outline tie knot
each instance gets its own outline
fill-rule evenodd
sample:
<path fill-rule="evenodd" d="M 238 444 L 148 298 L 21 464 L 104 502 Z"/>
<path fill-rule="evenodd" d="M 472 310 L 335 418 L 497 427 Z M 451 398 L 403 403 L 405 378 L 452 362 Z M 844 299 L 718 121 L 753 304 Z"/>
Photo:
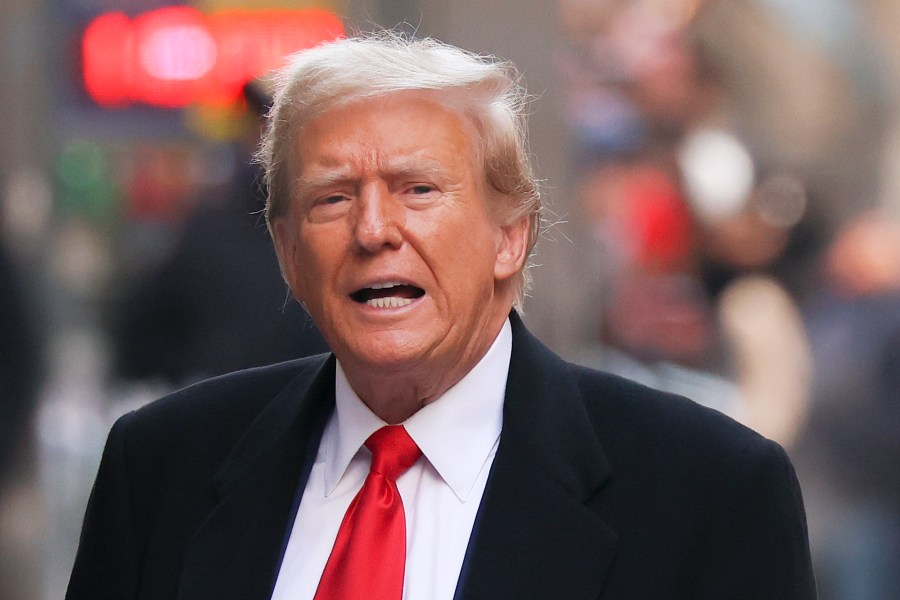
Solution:
<path fill-rule="evenodd" d="M 420 450 L 401 424 L 383 427 L 375 432 L 366 440 L 365 445 L 373 453 L 371 471 L 379 473 L 388 479 L 394 481 L 414 464 L 421 454 Z"/>

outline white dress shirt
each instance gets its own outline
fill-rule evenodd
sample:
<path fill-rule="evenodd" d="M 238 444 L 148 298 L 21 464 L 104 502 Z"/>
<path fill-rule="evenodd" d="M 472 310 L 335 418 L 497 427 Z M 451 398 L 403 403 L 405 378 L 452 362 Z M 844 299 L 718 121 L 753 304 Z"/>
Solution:
<path fill-rule="evenodd" d="M 485 357 L 461 380 L 437 400 L 421 408 L 403 424 L 424 455 L 396 481 L 406 516 L 407 556 L 403 600 L 452 600 L 476 515 L 499 440 L 502 424 L 502 410 L 512 344 L 511 326 L 507 320 Z M 355 395 L 339 363 L 336 372 L 336 409 L 327 424 L 298 511 L 271 599 L 276 600 L 312 600 L 345 512 L 368 474 L 372 454 L 362 445 L 373 432 L 386 424 Z"/>

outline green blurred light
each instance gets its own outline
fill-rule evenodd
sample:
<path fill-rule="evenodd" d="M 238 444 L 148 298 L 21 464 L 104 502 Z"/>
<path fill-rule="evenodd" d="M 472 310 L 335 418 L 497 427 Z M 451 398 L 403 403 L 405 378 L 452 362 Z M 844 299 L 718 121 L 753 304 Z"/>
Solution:
<path fill-rule="evenodd" d="M 80 141 L 70 143 L 64 146 L 57 161 L 56 168 L 59 190 L 59 209 L 65 214 L 72 214 L 94 220 L 106 221 L 116 215 L 119 197 L 119 191 L 113 177 L 113 170 L 109 150 L 95 143 Z"/>

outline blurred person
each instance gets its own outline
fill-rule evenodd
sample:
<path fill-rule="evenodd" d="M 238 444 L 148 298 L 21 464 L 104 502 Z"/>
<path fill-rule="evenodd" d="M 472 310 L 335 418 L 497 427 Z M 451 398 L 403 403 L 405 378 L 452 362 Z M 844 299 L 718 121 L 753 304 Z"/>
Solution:
<path fill-rule="evenodd" d="M 731 381 L 732 367 L 717 321 L 715 307 L 698 274 L 699 245 L 696 218 L 686 199 L 676 153 L 686 131 L 702 122 L 718 120 L 719 85 L 710 62 L 690 34 L 699 3 L 664 2 L 648 3 L 619 2 L 585 3 L 562 1 L 558 3 L 573 42 L 561 65 L 568 84 L 573 130 L 584 160 L 581 202 L 596 251 L 585 254 L 586 267 L 594 275 L 596 336 L 586 340 L 577 357 L 578 362 L 622 374 L 656 388 L 678 393 L 739 419 L 746 413 L 738 387 Z"/>
<path fill-rule="evenodd" d="M 29 445 L 31 433 L 30 424 L 36 401 L 40 379 L 41 361 L 34 312 L 25 299 L 21 274 L 0 237 L 0 396 L 0 397 L 0 491 L 9 478 L 17 458 L 23 458 L 22 452 Z"/>
<path fill-rule="evenodd" d="M 786 282 L 795 263 L 803 264 L 810 249 L 795 241 L 806 233 L 802 229 L 806 203 L 804 186 L 794 175 L 775 173 L 760 177 L 755 172 L 746 189 L 726 211 L 720 208 L 714 216 L 699 206 L 694 210 L 707 213 L 705 218 L 698 219 L 701 257 L 699 273 L 714 307 L 718 328 L 733 365 L 733 379 L 742 399 L 742 412 L 738 420 L 790 449 L 804 425 L 810 403 L 812 362 L 810 344 L 800 309 Z"/>
<path fill-rule="evenodd" d="M 263 150 L 269 190 L 267 217 L 284 276 L 295 299 L 306 306 L 334 353 L 220 377 L 197 384 L 121 418 L 110 434 L 91 499 L 68 593 L 69 600 L 101 598 L 550 598 L 815 598 L 802 503 L 793 470 L 782 449 L 717 412 L 625 380 L 565 363 L 530 334 L 521 320 L 529 256 L 538 236 L 542 209 L 524 141 L 524 94 L 512 65 L 429 40 L 411 40 L 385 33 L 339 41 L 294 55 L 283 72 Z"/>
<path fill-rule="evenodd" d="M 718 189 L 708 175 L 710 162 L 728 173 L 740 171 L 723 150 L 711 161 L 709 151 L 719 149 L 718 138 L 707 138 L 714 142 L 686 160 L 679 155 L 676 167 L 666 162 L 665 155 L 644 152 L 625 158 L 605 158 L 587 171 L 581 192 L 583 208 L 601 257 L 600 285 L 607 290 L 597 298 L 601 333 L 580 352 L 578 361 L 588 366 L 613 371 L 657 388 L 689 396 L 702 404 L 713 407 L 788 447 L 793 443 L 805 417 L 809 399 L 810 365 L 809 347 L 799 308 L 776 276 L 776 264 L 786 256 L 795 224 L 804 211 L 795 180 L 782 175 L 764 178 L 754 189 L 752 176 L 747 178 L 746 188 Z M 704 186 L 690 185 L 701 168 Z"/>
<path fill-rule="evenodd" d="M 619 204 L 606 215 L 601 248 L 620 255 L 595 260 L 622 273 L 599 281 L 608 291 L 598 300 L 602 332 L 578 360 L 629 374 L 648 384 L 682 392 L 721 410 L 789 447 L 803 423 L 809 392 L 809 347 L 792 293 L 800 272 L 786 258 L 799 237 L 796 223 L 784 226 L 798 208 L 795 194 L 759 193 L 754 184 L 768 192 L 796 187 L 790 174 L 755 179 L 754 160 L 739 139 L 722 128 L 737 126 L 749 115 L 734 111 L 736 105 L 760 94 L 725 95 L 734 85 L 731 35 L 711 40 L 707 22 L 721 13 L 748 10 L 719 3 L 614 1 L 594 3 L 560 0 L 557 4 L 573 43 L 560 63 L 568 85 L 574 136 L 585 155 L 607 162 L 607 181 L 591 194 Z M 635 246 L 656 252 L 657 259 L 678 255 L 659 246 L 659 239 L 674 246 L 686 237 L 694 244 L 689 253 L 681 253 L 681 264 L 649 265 L 639 256 L 629 256 Z M 655 154 L 654 162 L 678 162 L 677 171 L 665 186 L 658 185 L 659 175 L 644 167 L 620 173 L 622 161 L 642 163 Z M 687 219 L 672 208 L 678 203 L 661 201 L 661 193 L 677 200 L 692 215 Z M 747 200 L 763 194 L 773 198 L 762 211 Z M 625 195 L 615 180 L 638 180 Z M 701 336 L 684 335 L 687 325 Z M 771 124 L 771 110 L 759 115 Z M 747 20 L 736 20 L 743 34 Z M 647 231 L 634 231 L 637 220 Z M 777 47 L 791 46 L 786 38 Z M 657 214 L 646 213 L 649 205 Z"/>
<path fill-rule="evenodd" d="M 4 228 L 0 226 L 0 598 L 10 600 L 23 597 L 35 588 L 38 578 L 34 553 L 36 536 L 33 526 L 26 522 L 31 515 L 22 506 L 33 506 L 32 475 L 35 464 L 33 417 L 36 409 L 43 370 L 41 348 L 34 306 L 28 302 L 23 275 L 2 236 Z"/>
<path fill-rule="evenodd" d="M 597 286 L 604 292 L 597 295 L 596 309 L 599 314 L 598 335 L 580 350 L 577 360 L 584 365 L 616 373 L 658 389 L 683 395 L 735 418 L 741 417 L 741 399 L 737 389 L 722 372 L 726 371 L 712 303 L 695 272 L 697 252 L 696 226 L 672 168 L 659 159 L 645 154 L 628 158 L 604 159 L 587 170 L 581 190 L 581 207 L 587 217 L 597 252 L 588 258 L 592 263 L 602 265 Z"/>
<path fill-rule="evenodd" d="M 300 304 L 288 302 L 275 254 L 262 222 L 265 192 L 260 182 L 260 170 L 250 156 L 258 143 L 264 116 L 270 102 L 263 78 L 246 84 L 244 96 L 258 123 L 250 124 L 246 138 L 238 147 L 237 170 L 218 197 L 202 198 L 183 226 L 172 250 L 163 261 L 141 276 L 136 284 L 123 291 L 112 320 L 116 377 L 126 381 L 160 380 L 170 387 L 240 369 L 289 360 L 326 351 L 328 347 Z"/>
<path fill-rule="evenodd" d="M 569 118 L 573 136 L 582 153 L 614 156 L 641 151 L 654 146 L 667 147 L 676 142 L 686 128 L 700 120 L 707 120 L 720 103 L 720 92 L 715 70 L 697 41 L 691 27 L 702 2 L 667 1 L 639 2 L 616 0 L 600 2 L 557 0 L 556 5 L 567 34 L 568 43 L 560 53 L 558 63 L 566 84 Z"/>
<path fill-rule="evenodd" d="M 815 359 L 813 397 L 808 426 L 800 444 L 801 474 L 813 491 L 814 556 L 821 579 L 822 598 L 830 600 L 886 600 L 900 597 L 900 222 L 871 211 L 855 219 L 840 231 L 825 257 L 825 284 L 804 307 Z"/>

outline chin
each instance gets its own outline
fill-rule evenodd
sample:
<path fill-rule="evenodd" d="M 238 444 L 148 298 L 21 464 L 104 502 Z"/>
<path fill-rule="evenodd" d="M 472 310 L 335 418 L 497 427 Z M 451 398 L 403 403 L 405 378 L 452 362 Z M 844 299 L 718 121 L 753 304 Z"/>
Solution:
<path fill-rule="evenodd" d="M 395 369 L 402 368 L 420 361 L 428 354 L 427 348 L 436 344 L 428 345 L 423 337 L 407 331 L 382 331 L 377 333 L 353 337 L 348 344 L 343 344 L 344 352 L 340 354 L 353 357 L 353 362 L 363 365 L 387 369 Z"/>

